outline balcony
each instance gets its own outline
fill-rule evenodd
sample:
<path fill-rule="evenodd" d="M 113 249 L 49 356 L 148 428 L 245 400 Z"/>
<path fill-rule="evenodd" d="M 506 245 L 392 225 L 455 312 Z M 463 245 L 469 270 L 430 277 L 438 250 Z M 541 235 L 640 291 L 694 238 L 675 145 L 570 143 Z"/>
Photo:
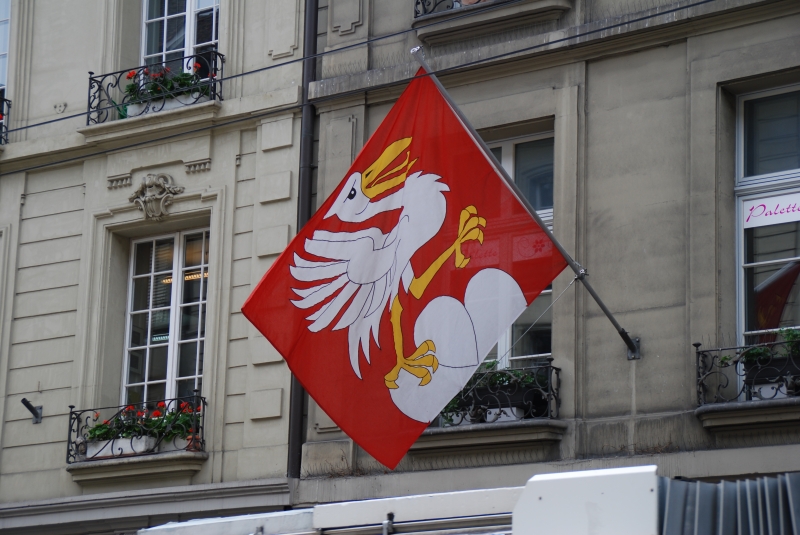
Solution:
<path fill-rule="evenodd" d="M 0 90 L 0 145 L 8 144 L 8 120 L 11 107 L 11 101 L 2 97 L 2 90 Z"/>
<path fill-rule="evenodd" d="M 206 399 L 197 395 L 189 398 L 178 398 L 125 406 L 78 410 L 70 405 L 70 420 L 67 457 L 67 464 L 82 461 L 91 461 L 110 458 L 149 455 L 161 452 L 182 450 L 197 452 L 205 451 L 205 442 L 203 436 Z"/>
<path fill-rule="evenodd" d="M 472 377 L 464 388 L 450 402 L 439 415 L 438 427 L 453 427 L 462 425 L 520 421 L 538 418 L 554 419 L 558 418 L 560 373 L 560 369 L 551 365 L 553 358 L 546 358 L 547 363 L 525 368 L 496 370 L 496 361 L 485 363 Z"/>
<path fill-rule="evenodd" d="M 796 426 L 800 418 L 800 332 L 791 329 L 764 336 L 776 340 L 748 346 L 717 348 L 703 348 L 701 344 L 694 344 L 696 353 L 698 409 L 694 412 L 705 427 L 713 431 L 721 430 L 763 428 L 785 425 Z"/>
<path fill-rule="evenodd" d="M 207 51 L 202 53 L 172 60 L 164 64 L 146 65 L 106 74 L 96 75 L 90 71 L 89 81 L 87 126 L 117 120 L 131 118 L 208 101 L 223 101 L 222 86 L 224 56 L 215 51 Z"/>

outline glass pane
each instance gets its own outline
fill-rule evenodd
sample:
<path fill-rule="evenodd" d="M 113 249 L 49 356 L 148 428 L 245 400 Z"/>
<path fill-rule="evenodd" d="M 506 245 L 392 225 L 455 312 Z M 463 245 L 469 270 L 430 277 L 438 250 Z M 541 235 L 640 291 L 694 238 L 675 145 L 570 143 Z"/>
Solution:
<path fill-rule="evenodd" d="M 0 22 L 0 53 L 8 53 L 8 43 L 9 21 Z"/>
<path fill-rule="evenodd" d="M 148 3 L 147 17 L 149 21 L 150 20 L 164 16 L 164 0 L 149 0 Z"/>
<path fill-rule="evenodd" d="M 204 258 L 203 262 L 204 264 L 208 264 L 209 258 L 209 245 L 210 237 L 209 232 L 205 232 L 204 235 Z"/>
<path fill-rule="evenodd" d="M 197 345 L 197 342 L 189 342 L 191 343 L 181 344 L 180 347 L 179 368 L 178 377 L 184 377 L 196 375 Z"/>
<path fill-rule="evenodd" d="M 531 204 L 535 210 L 549 209 L 553 208 L 553 173 L 554 151 L 554 138 L 544 139 L 515 145 L 515 182 Z"/>
<path fill-rule="evenodd" d="M 147 393 L 147 401 L 156 401 L 165 399 L 166 395 L 166 383 L 159 383 L 157 384 L 148 384 Z"/>
<path fill-rule="evenodd" d="M 10 16 L 10 0 L 0 0 L 0 19 L 8 19 Z M 201 0 L 201 2 L 204 6 L 207 2 L 207 0 Z"/>
<path fill-rule="evenodd" d="M 200 345 L 199 356 L 198 375 L 202 375 L 203 371 L 203 367 L 204 347 L 204 342 L 202 341 L 201 340 Z"/>
<path fill-rule="evenodd" d="M 185 50 L 181 49 L 176 52 L 172 52 L 165 55 L 165 68 L 174 73 L 179 73 L 183 72 L 184 66 L 182 58 Z"/>
<path fill-rule="evenodd" d="M 135 350 L 129 352 L 128 375 L 127 383 L 130 384 L 139 383 L 143 382 L 145 370 L 144 371 L 145 359 L 145 350 Z"/>
<path fill-rule="evenodd" d="M 186 0 L 167 0 L 167 14 L 172 15 L 185 12 L 186 8 Z"/>
<path fill-rule="evenodd" d="M 166 50 L 169 51 L 183 49 L 185 45 L 185 17 L 183 16 L 167 19 Z"/>
<path fill-rule="evenodd" d="M 502 163 L 502 147 L 494 147 L 496 148 L 491 148 L 490 150 L 494 156 L 498 161 Z"/>
<path fill-rule="evenodd" d="M 138 386 L 128 387 L 127 390 L 126 403 L 128 404 L 137 405 L 143 402 L 144 394 L 144 385 Z"/>
<path fill-rule="evenodd" d="M 194 394 L 195 381 L 192 377 L 192 379 L 178 381 L 177 386 L 177 397 L 182 398 L 191 398 Z"/>
<path fill-rule="evenodd" d="M 193 306 L 189 306 L 181 308 L 181 340 L 184 340 L 197 338 L 198 334 L 199 310 L 199 306 L 195 305 Z"/>
<path fill-rule="evenodd" d="M 152 308 L 157 308 L 170 306 L 171 302 L 172 282 L 172 278 L 170 274 L 155 275 L 155 283 L 153 293 L 153 301 Z"/>
<path fill-rule="evenodd" d="M 512 341 L 513 347 L 510 354 L 514 357 L 550 353 L 551 349 L 552 309 L 548 310 L 542 317 L 542 314 L 552 302 L 552 293 L 539 295 L 534 301 L 523 313 L 513 325 L 512 330 Z M 531 328 L 535 320 L 536 324 Z"/>
<path fill-rule="evenodd" d="M 800 91 L 770 97 L 746 101 L 744 109 L 745 117 L 745 176 L 752 176 L 800 168 Z"/>
<path fill-rule="evenodd" d="M 7 55 L 2 55 L 0 58 L 0 86 L 5 86 L 7 78 Z"/>
<path fill-rule="evenodd" d="M 173 254 L 174 240 L 171 238 L 168 239 L 160 240 L 156 241 L 155 254 L 155 272 L 168 271 L 172 270 L 173 262 Z"/>
<path fill-rule="evenodd" d="M 781 224 L 745 229 L 745 256 L 747 264 L 789 258 L 800 256 L 800 221 Z"/>
<path fill-rule="evenodd" d="M 202 295 L 201 299 L 204 301 L 208 300 L 207 299 L 208 277 L 208 273 L 207 269 L 205 269 L 203 274 L 202 289 Z"/>
<path fill-rule="evenodd" d="M 213 10 L 208 10 L 196 13 L 196 17 L 195 44 L 200 44 L 212 41 L 214 40 L 213 35 Z"/>
<path fill-rule="evenodd" d="M 216 0 L 197 0 L 197 9 L 201 9 L 214 6 L 217 3 Z"/>
<path fill-rule="evenodd" d="M 183 293 L 182 303 L 191 303 L 199 301 L 201 290 L 201 282 L 202 270 L 188 270 L 184 272 Z"/>
<path fill-rule="evenodd" d="M 134 280 L 132 311 L 145 310 L 149 308 L 150 284 L 151 277 L 147 276 L 135 279 Z"/>
<path fill-rule="evenodd" d="M 200 332 L 199 336 L 204 338 L 205 332 L 206 310 L 206 306 L 202 304 L 201 309 L 200 328 Z"/>
<path fill-rule="evenodd" d="M 152 260 L 152 242 L 144 242 L 136 245 L 135 250 L 135 265 L 134 274 L 138 275 L 150 273 Z"/>
<path fill-rule="evenodd" d="M 185 246 L 184 267 L 197 266 L 201 264 L 201 258 L 203 243 L 203 234 L 194 234 L 196 235 L 187 236 L 185 240 Z"/>
<path fill-rule="evenodd" d="M 147 329 L 148 313 L 135 314 L 131 315 L 130 347 L 146 346 L 147 336 Z"/>
<path fill-rule="evenodd" d="M 163 52 L 163 36 L 164 24 L 163 20 L 159 20 L 152 22 L 146 24 L 146 55 L 156 54 L 162 52 Z"/>
<path fill-rule="evenodd" d="M 790 262 L 786 263 L 749 268 L 745 268 L 746 312 L 746 331 L 753 331 L 797 326 L 800 322 L 800 306 L 798 278 L 800 278 L 800 262 Z"/>
<path fill-rule="evenodd" d="M 155 311 L 151 313 L 152 317 L 151 322 L 151 339 L 150 343 L 152 344 L 165 342 L 169 340 L 169 328 L 170 310 L 165 310 Z"/>
<path fill-rule="evenodd" d="M 167 346 L 159 346 L 150 349 L 150 361 L 148 369 L 148 381 L 152 381 L 165 380 L 167 372 L 167 358 L 168 350 Z"/>
<path fill-rule="evenodd" d="M 163 56 L 161 55 L 157 55 L 155 56 L 149 57 L 145 59 L 145 64 L 150 66 L 155 65 L 161 65 L 163 61 Z"/>

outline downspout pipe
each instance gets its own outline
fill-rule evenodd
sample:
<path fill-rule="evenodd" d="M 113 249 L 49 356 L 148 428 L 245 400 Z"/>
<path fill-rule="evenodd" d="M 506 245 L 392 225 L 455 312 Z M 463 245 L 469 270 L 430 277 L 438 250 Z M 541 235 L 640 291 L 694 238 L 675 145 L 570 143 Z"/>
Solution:
<path fill-rule="evenodd" d="M 312 214 L 312 187 L 315 108 L 308 98 L 310 83 L 315 80 L 316 70 L 316 53 L 318 8 L 318 0 L 306 0 L 305 5 L 304 38 L 303 52 L 304 58 L 302 76 L 302 105 L 299 164 L 297 232 L 308 222 Z M 304 432 L 304 413 L 305 391 L 296 377 L 292 375 L 290 392 L 289 409 L 288 449 L 287 478 L 299 478 L 301 471 L 301 461 Z"/>

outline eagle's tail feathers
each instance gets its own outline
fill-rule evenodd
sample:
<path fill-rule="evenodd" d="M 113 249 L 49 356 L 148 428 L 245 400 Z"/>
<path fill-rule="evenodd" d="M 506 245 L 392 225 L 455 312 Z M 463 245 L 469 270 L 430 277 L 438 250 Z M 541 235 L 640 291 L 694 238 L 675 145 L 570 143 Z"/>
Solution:
<path fill-rule="evenodd" d="M 306 289 L 291 289 L 303 299 L 291 301 L 297 307 L 303 309 L 308 309 L 320 303 L 333 294 L 347 283 L 348 279 L 347 275 L 343 274 L 332 282 Z"/>
<path fill-rule="evenodd" d="M 322 329 L 326 328 L 335 318 L 357 290 L 359 289 L 360 285 L 350 282 L 348 282 L 330 303 L 322 308 L 316 313 L 311 315 L 307 319 L 315 321 L 307 328 L 313 332 L 317 332 Z"/>
<path fill-rule="evenodd" d="M 373 290 L 374 285 L 370 284 L 368 285 L 362 285 L 358 290 L 354 298 L 337 323 L 333 328 L 334 331 L 347 327 L 351 325 L 360 318 L 366 304 Z"/>
<path fill-rule="evenodd" d="M 294 279 L 304 282 L 318 281 L 335 277 L 347 272 L 347 262 L 339 262 L 315 267 L 300 267 L 290 266 L 290 272 Z"/>

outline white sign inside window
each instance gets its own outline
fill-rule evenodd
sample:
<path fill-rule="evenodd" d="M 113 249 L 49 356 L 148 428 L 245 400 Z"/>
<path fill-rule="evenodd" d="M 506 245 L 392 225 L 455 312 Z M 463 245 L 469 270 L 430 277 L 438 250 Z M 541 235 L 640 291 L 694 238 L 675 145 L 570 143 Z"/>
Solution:
<path fill-rule="evenodd" d="M 790 222 L 800 221 L 800 193 L 790 194 L 745 201 L 743 205 L 743 228 L 751 228 Z"/>

